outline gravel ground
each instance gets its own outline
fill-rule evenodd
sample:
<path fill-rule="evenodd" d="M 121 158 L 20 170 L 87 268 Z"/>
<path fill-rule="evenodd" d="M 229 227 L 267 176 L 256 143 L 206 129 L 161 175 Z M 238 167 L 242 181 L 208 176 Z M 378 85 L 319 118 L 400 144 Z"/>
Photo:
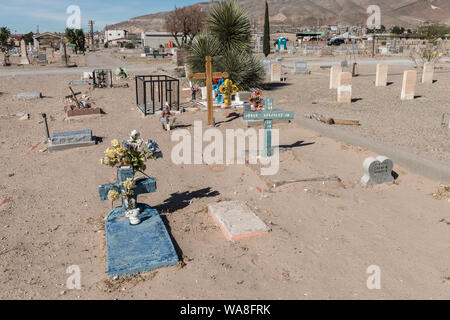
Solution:
<path fill-rule="evenodd" d="M 413 174 L 396 165 L 394 170 L 400 175 L 396 182 L 364 189 L 359 182 L 363 173 L 361 163 L 373 152 L 349 146 L 291 124 L 275 124 L 280 130 L 280 141 L 288 150 L 280 154 L 280 173 L 270 179 L 305 178 L 337 174 L 343 183 L 327 182 L 291 183 L 270 191 L 260 175 L 247 165 L 174 165 L 170 156 L 174 146 L 170 133 L 162 131 L 158 116 L 143 117 L 136 108 L 133 80 L 129 80 L 130 88 L 88 90 L 85 86 L 73 89 L 89 94 L 106 115 L 64 121 L 63 97 L 68 94 L 67 82 L 82 75 L 77 75 L 39 75 L 0 78 L 0 114 L 26 112 L 31 114 L 31 120 L 0 119 L 0 299 L 325 299 L 445 299 L 449 298 L 448 213 L 448 197 L 438 200 L 431 195 L 438 190 L 438 183 Z M 104 218 L 111 208 L 111 202 L 99 200 L 97 185 L 115 180 L 114 170 L 100 164 L 99 159 L 112 139 L 124 140 L 132 129 L 139 129 L 144 137 L 159 142 L 164 158 L 149 162 L 146 173 L 157 178 L 157 192 L 140 196 L 139 201 L 157 208 L 174 241 L 183 264 L 116 281 L 109 280 L 105 273 L 106 264 Z M 360 90 L 369 86 L 370 78 L 362 76 L 355 81 L 355 97 L 364 98 L 349 106 L 332 106 L 333 93 L 327 89 L 328 74 L 314 72 L 307 81 L 305 76 L 288 77 L 291 85 L 264 94 L 274 96 L 276 106 L 295 109 L 298 116 L 312 112 L 359 118 L 363 124 L 360 128 L 347 128 L 361 134 L 370 134 L 369 120 L 385 122 L 392 116 L 394 126 L 381 125 L 379 129 L 390 133 L 391 127 L 402 131 L 400 137 L 413 137 L 409 130 L 412 124 L 433 123 L 434 117 L 426 121 L 413 121 L 407 126 L 401 125 L 403 113 L 383 117 L 369 110 L 387 108 L 368 92 Z M 239 200 L 247 203 L 272 230 L 268 235 L 235 242 L 227 242 L 207 212 L 207 203 L 226 200 Z M 51 132 L 92 128 L 93 134 L 103 138 L 103 142 L 93 146 L 50 153 L 43 151 L 45 133 L 40 112 L 47 112 Z M 437 75 L 438 82 L 431 86 L 434 95 L 421 89 L 418 93 L 423 99 L 396 105 L 397 109 L 430 108 L 425 99 L 445 102 L 443 91 L 434 89 L 449 82 Z M 366 287 L 367 267 L 374 264 L 381 267 L 382 290 L 370 290 Z M 193 120 L 206 120 L 206 112 L 187 112 L 176 117 L 180 126 L 193 134 Z M 77 264 L 81 271 L 81 290 L 68 290 L 66 268 Z M 231 121 L 226 117 L 227 109 L 215 112 L 219 131 L 244 127 L 239 119 Z M 45 97 L 35 101 L 14 101 L 13 93 L 41 91 Z M 379 90 L 398 96 L 398 79 L 391 77 L 395 84 Z M 190 99 L 189 92 L 181 90 L 182 100 Z M 380 98 L 389 103 L 387 95 Z"/>

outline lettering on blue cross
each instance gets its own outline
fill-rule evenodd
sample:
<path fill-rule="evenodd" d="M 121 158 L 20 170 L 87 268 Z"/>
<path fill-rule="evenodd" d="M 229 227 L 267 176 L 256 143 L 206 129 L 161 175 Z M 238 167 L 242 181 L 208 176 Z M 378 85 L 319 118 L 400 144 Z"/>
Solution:
<path fill-rule="evenodd" d="M 112 183 L 99 185 L 98 190 L 99 190 L 100 200 L 108 200 L 108 192 L 111 190 L 115 190 L 120 193 L 124 191 L 124 187 L 122 186 L 122 182 L 126 181 L 127 178 L 134 178 L 134 172 L 133 168 L 118 168 L 118 177 L 119 181 Z M 151 193 L 156 191 L 156 178 L 140 178 L 135 181 L 134 193 L 133 198 L 137 201 L 137 196 L 141 194 Z M 122 202 L 123 207 L 125 202 Z"/>
<path fill-rule="evenodd" d="M 272 120 L 285 119 L 294 119 L 294 111 L 286 111 L 277 109 L 273 109 L 273 98 L 269 97 L 265 99 L 264 110 L 262 111 L 244 111 L 243 116 L 243 120 L 264 120 L 264 156 L 272 156 Z"/>

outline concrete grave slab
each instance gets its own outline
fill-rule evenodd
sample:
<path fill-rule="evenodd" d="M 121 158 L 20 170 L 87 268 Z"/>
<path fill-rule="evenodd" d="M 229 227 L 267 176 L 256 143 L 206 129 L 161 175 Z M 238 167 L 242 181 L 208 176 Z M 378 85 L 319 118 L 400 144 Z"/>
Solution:
<path fill-rule="evenodd" d="M 26 100 L 37 99 L 42 98 L 42 93 L 40 92 L 33 92 L 29 93 L 18 93 L 13 95 L 13 99 L 17 100 L 18 99 L 22 99 Z"/>
<path fill-rule="evenodd" d="M 310 74 L 311 72 L 307 67 L 307 62 L 303 61 L 295 61 L 294 63 L 294 67 L 293 74 Z"/>
<path fill-rule="evenodd" d="M 128 219 L 124 218 L 126 210 L 122 207 L 115 208 L 110 212 L 105 220 L 107 259 L 107 274 L 112 277 L 119 277 L 151 271 L 163 267 L 176 265 L 179 260 L 176 252 L 169 235 L 161 218 L 157 211 L 144 204 L 137 205 L 141 210 L 140 218 L 142 222 L 137 225 L 130 225 Z"/>
<path fill-rule="evenodd" d="M 267 233 L 271 230 L 269 227 L 253 213 L 247 205 L 239 201 L 224 201 L 217 203 L 209 204 L 208 207 L 209 212 L 219 226 L 227 240 L 237 240 Z"/>
<path fill-rule="evenodd" d="M 92 135 L 92 129 L 87 129 L 85 130 L 74 131 L 66 132 L 57 132 L 53 133 L 48 149 L 50 152 L 55 151 L 63 150 L 73 148 L 89 146 L 94 145 L 96 142 Z"/>
<path fill-rule="evenodd" d="M 70 83 L 70 85 L 90 85 L 90 82 L 87 80 L 83 80 L 85 79 L 81 80 L 75 79 L 76 80 L 71 80 Z"/>
<path fill-rule="evenodd" d="M 90 115 L 98 115 L 102 114 L 102 109 L 98 107 L 94 108 L 86 108 L 70 110 L 66 110 L 67 114 L 67 117 L 72 117 Z"/>

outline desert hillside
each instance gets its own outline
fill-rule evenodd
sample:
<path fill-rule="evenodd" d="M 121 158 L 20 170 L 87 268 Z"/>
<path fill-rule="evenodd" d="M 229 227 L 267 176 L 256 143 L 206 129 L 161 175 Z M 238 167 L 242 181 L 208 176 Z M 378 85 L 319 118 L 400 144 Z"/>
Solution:
<path fill-rule="evenodd" d="M 450 24 L 450 0 L 444 0 L 318 0 L 268 0 L 272 27 L 276 28 L 291 27 L 302 27 L 331 24 L 352 25 L 364 25 L 367 19 L 366 9 L 370 5 L 379 5 L 381 9 L 382 24 L 386 26 L 401 25 L 407 27 L 416 26 L 424 22 L 432 22 Z M 159 12 L 161 13 L 143 15 L 117 24 L 107 26 L 108 29 L 125 29 L 134 33 L 145 31 L 164 31 L 164 21 L 168 12 Z M 257 26 L 263 25 L 264 11 L 264 0 L 239 0 L 243 7 L 246 8 L 253 23 Z M 199 2 L 193 6 L 198 6 L 205 10 L 209 10 L 213 4 L 209 2 Z M 149 6 L 148 11 L 152 11 Z"/>

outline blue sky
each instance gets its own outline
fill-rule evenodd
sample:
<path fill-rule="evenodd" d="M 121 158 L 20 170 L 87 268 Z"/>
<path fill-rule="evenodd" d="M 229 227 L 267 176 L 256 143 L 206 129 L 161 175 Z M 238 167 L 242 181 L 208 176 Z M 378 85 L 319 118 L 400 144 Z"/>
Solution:
<path fill-rule="evenodd" d="M 12 33 L 26 33 L 31 31 L 36 32 L 36 26 L 39 25 L 40 32 L 55 31 L 63 32 L 66 27 L 66 21 L 70 15 L 65 12 L 70 5 L 76 5 L 80 7 L 81 11 L 81 27 L 88 31 L 88 20 L 95 20 L 94 30 L 101 30 L 105 25 L 120 22 L 137 16 L 169 10 L 173 9 L 175 5 L 180 6 L 190 5 L 201 0 L 93 0 L 0 0 L 0 26 L 6 26 L 10 29 Z"/>

